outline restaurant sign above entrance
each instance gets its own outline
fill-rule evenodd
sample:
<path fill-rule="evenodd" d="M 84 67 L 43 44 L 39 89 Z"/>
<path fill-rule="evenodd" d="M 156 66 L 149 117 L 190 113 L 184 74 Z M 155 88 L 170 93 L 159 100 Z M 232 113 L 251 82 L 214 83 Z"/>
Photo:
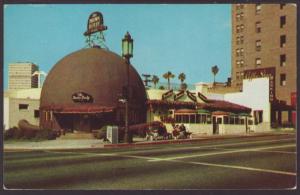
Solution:
<path fill-rule="evenodd" d="M 269 101 L 272 102 L 275 100 L 276 100 L 275 89 L 275 67 L 271 67 L 267 68 L 263 68 L 257 69 L 245 70 L 244 73 L 244 79 L 251 79 L 255 78 L 268 77 L 269 79 Z"/>
<path fill-rule="evenodd" d="M 90 95 L 84 92 L 77 92 L 72 95 L 72 100 L 77 103 L 92 103 L 93 101 L 93 97 Z"/>

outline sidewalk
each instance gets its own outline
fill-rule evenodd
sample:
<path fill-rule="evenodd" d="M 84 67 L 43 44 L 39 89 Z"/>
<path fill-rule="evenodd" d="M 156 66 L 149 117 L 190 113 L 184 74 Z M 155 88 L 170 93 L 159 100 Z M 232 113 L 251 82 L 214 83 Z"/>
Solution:
<path fill-rule="evenodd" d="M 268 132 L 266 133 L 253 133 L 247 134 L 225 135 L 194 135 L 192 139 L 167 140 L 148 141 L 144 138 L 134 138 L 134 143 L 129 144 L 125 143 L 115 144 L 110 144 L 101 140 L 95 139 L 87 139 L 65 140 L 58 139 L 56 140 L 50 140 L 37 142 L 23 141 L 11 141 L 4 143 L 4 150 L 7 151 L 33 150 L 52 150 L 75 149 L 80 149 L 103 148 L 114 148 L 131 147 L 150 146 L 164 144 L 172 144 L 191 143 L 203 141 L 222 139 L 240 138 L 255 137 L 273 136 L 280 135 L 288 135 L 296 133 L 282 132 Z"/>
<path fill-rule="evenodd" d="M 84 139 L 68 140 L 64 140 L 58 139 L 56 140 L 50 140 L 34 142 L 26 141 L 13 141 L 5 142 L 4 140 L 4 149 L 5 151 L 12 150 L 32 150 L 51 149 L 78 149 L 93 148 L 95 144 L 98 147 L 104 146 L 104 145 L 103 141 L 98 139 Z"/>

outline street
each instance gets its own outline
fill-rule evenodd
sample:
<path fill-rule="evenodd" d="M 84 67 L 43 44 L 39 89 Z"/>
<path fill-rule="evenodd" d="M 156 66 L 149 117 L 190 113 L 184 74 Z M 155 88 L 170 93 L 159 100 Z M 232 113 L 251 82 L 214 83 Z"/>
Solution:
<path fill-rule="evenodd" d="M 296 184 L 296 139 L 294 134 L 278 135 L 255 137 L 208 140 L 191 143 L 177 144 L 155 145 L 140 147 L 61 150 L 17 151 L 4 153 L 4 184 L 7 189 L 293 189 Z"/>

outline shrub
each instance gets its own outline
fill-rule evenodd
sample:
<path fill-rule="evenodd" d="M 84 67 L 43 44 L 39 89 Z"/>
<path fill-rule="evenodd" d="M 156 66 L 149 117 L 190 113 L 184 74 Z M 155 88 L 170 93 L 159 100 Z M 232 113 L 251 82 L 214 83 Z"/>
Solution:
<path fill-rule="evenodd" d="M 17 127 L 14 127 L 9 129 L 5 131 L 4 130 L 3 138 L 4 140 L 8 140 L 14 138 L 15 131 L 19 130 L 18 129 Z"/>
<path fill-rule="evenodd" d="M 23 138 L 24 134 L 24 131 L 18 128 L 16 128 L 13 134 L 13 138 L 15 139 L 19 139 Z"/>
<path fill-rule="evenodd" d="M 42 129 L 38 131 L 37 131 L 35 136 L 34 139 L 35 140 L 52 140 L 56 139 L 56 133 L 54 131 L 47 129 Z"/>
<path fill-rule="evenodd" d="M 36 135 L 38 131 L 39 130 L 29 129 L 24 129 L 23 131 L 23 135 L 25 139 L 31 139 L 35 137 L 36 137 Z"/>

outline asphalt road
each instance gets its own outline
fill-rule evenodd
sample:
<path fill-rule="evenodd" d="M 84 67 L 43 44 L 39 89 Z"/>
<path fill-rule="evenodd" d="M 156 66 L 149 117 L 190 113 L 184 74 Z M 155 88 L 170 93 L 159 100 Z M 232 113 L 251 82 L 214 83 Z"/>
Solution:
<path fill-rule="evenodd" d="M 198 143 L 192 143 L 150 146 L 135 148 L 92 149 L 48 151 L 4 152 L 4 184 L 7 189 L 293 189 L 296 184 L 296 140 L 295 135 L 278 135 L 276 136 L 258 137 L 220 140 L 202 141 Z"/>

